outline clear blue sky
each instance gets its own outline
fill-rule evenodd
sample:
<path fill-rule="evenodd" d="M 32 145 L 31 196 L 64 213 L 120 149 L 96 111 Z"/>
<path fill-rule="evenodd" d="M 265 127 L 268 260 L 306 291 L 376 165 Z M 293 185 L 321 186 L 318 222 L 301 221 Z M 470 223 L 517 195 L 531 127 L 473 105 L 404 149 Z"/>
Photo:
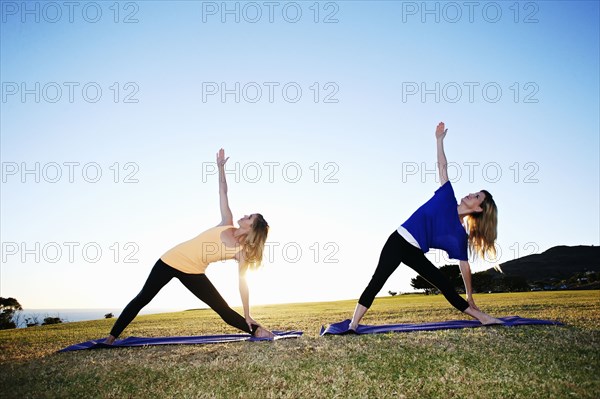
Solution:
<path fill-rule="evenodd" d="M 457 198 L 486 187 L 494 196 L 499 208 L 499 263 L 558 245 L 599 245 L 599 7 L 597 1 L 479 2 L 472 10 L 458 3 L 431 3 L 386 1 L 278 2 L 270 9 L 262 3 L 227 2 L 230 13 L 223 12 L 222 2 L 168 1 L 121 2 L 114 8 L 114 2 L 82 2 L 71 10 L 64 3 L 22 2 L 1 1 L 1 220 L 2 255 L 0 296 L 17 298 L 25 308 L 121 308 L 137 294 L 155 261 L 169 248 L 220 222 L 216 177 L 210 173 L 215 152 L 222 146 L 228 155 L 230 202 L 235 218 L 261 211 L 271 226 L 266 266 L 252 277 L 251 303 L 295 302 L 357 298 L 369 280 L 386 237 L 436 190 L 434 129 L 439 120 L 447 123 L 446 152 Z M 210 265 L 207 275 L 232 305 L 239 305 L 235 262 Z M 156 297 L 149 307 L 187 309 L 201 304 L 175 280 Z M 402 265 L 382 290 L 408 291 L 414 273 Z M 438 266 L 449 262 L 439 252 L 429 256 Z M 481 271 L 495 264 L 476 261 L 472 268 Z M 35 182 L 36 162 L 41 181 Z M 221 98 L 222 83 L 229 94 Z"/>

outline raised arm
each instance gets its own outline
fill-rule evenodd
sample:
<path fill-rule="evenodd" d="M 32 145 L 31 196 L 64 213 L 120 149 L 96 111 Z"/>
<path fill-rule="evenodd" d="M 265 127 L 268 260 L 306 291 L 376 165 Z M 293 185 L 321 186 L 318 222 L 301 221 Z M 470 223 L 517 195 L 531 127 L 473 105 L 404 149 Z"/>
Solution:
<path fill-rule="evenodd" d="M 443 141 L 446 135 L 447 131 L 443 122 L 440 122 L 437 126 L 435 134 L 437 143 L 437 160 L 439 172 L 440 182 L 441 185 L 444 185 L 448 180 L 447 162 L 443 146 Z"/>
<path fill-rule="evenodd" d="M 228 189 L 226 179 L 224 167 L 229 157 L 225 158 L 224 150 L 220 149 L 216 156 L 216 160 L 219 172 L 219 187 L 220 207 L 221 215 L 222 219 L 220 225 L 233 225 L 233 218 L 232 213 L 229 206 L 227 193 Z"/>

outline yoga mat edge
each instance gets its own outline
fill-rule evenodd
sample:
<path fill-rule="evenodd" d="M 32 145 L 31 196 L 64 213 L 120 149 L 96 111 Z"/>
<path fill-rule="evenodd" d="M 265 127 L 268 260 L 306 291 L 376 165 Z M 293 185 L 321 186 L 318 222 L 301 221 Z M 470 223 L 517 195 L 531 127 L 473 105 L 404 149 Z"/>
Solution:
<path fill-rule="evenodd" d="M 509 316 L 500 318 L 505 324 L 489 325 L 482 325 L 478 320 L 453 320 L 441 322 L 434 322 L 410 324 L 372 325 L 359 325 L 356 331 L 349 329 L 350 320 L 349 319 L 336 323 L 331 324 L 326 327 L 322 326 L 320 332 L 320 336 L 329 335 L 341 335 L 351 333 L 362 335 L 363 334 L 372 334 L 392 332 L 431 331 L 450 329 L 470 328 L 500 326 L 505 327 L 510 327 L 522 325 L 564 325 L 559 321 L 535 319 L 524 318 L 517 316 Z"/>
<path fill-rule="evenodd" d="M 91 340 L 77 344 L 71 345 L 58 351 L 59 352 L 66 352 L 89 349 L 112 349 L 116 348 L 164 345 L 204 344 L 235 342 L 248 341 L 252 342 L 263 341 L 274 341 L 282 339 L 297 338 L 303 335 L 303 331 L 273 331 L 275 338 L 255 338 L 248 334 L 236 334 L 216 335 L 194 336 L 168 337 L 135 337 L 131 336 L 120 340 L 117 340 L 111 345 L 104 344 L 102 339 Z"/>

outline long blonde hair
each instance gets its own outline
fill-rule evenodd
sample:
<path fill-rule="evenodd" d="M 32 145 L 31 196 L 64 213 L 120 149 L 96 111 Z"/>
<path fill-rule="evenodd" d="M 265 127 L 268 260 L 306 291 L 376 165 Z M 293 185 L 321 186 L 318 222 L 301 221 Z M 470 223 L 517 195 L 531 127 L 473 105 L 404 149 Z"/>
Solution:
<path fill-rule="evenodd" d="M 488 253 L 496 257 L 496 252 L 495 243 L 497 236 L 497 222 L 498 210 L 492 195 L 487 190 L 481 190 L 485 195 L 485 199 L 481 204 L 482 212 L 472 213 L 467 216 L 467 221 L 469 232 L 468 240 L 469 244 L 469 249 L 474 252 L 482 258 Z"/>
<path fill-rule="evenodd" d="M 257 213 L 251 228 L 244 241 L 243 252 L 244 258 L 250 270 L 255 270 L 261 265 L 263 257 L 263 252 L 269 229 L 269 225 L 268 224 L 262 215 Z"/>

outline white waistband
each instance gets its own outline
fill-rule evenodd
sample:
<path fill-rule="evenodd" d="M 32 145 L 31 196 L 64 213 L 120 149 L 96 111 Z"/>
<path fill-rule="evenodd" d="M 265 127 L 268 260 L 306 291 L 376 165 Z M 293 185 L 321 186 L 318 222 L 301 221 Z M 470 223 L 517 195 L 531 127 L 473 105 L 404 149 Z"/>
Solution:
<path fill-rule="evenodd" d="M 414 246 L 420 249 L 421 249 L 420 246 L 416 240 L 410 233 L 410 232 L 403 227 L 404 226 L 400 226 L 397 230 L 400 235 L 408 242 Z"/>

